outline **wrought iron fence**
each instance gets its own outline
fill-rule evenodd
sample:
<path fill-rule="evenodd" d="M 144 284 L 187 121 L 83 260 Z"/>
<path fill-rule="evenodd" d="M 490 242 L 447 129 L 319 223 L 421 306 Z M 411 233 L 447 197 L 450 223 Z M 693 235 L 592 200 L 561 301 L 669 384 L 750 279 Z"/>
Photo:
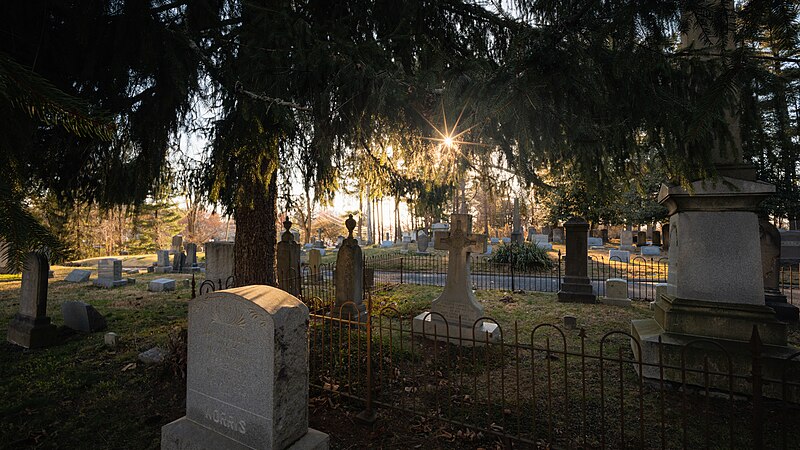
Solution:
<path fill-rule="evenodd" d="M 589 256 L 589 275 L 596 293 L 601 296 L 605 294 L 605 284 L 608 279 L 617 278 L 625 280 L 628 286 L 628 297 L 634 300 L 655 300 L 657 283 L 667 283 L 668 267 L 668 258 L 647 258 L 639 256 L 633 256 L 627 262 L 615 257 L 609 258 Z"/>
<path fill-rule="evenodd" d="M 311 387 L 325 394 L 349 399 L 364 410 L 358 417 L 374 419 L 376 408 L 385 408 L 494 435 L 506 442 L 548 448 L 800 448 L 800 435 L 791 431 L 800 425 L 800 407 L 787 399 L 800 399 L 800 376 L 785 369 L 781 380 L 766 380 L 761 373 L 761 347 L 756 332 L 752 339 L 749 372 L 735 372 L 732 365 L 717 365 L 718 360 L 732 357 L 726 350 L 708 352 L 701 366 L 675 365 L 649 364 L 637 359 L 631 349 L 632 336 L 623 331 L 594 335 L 583 329 L 568 330 L 547 323 L 525 330 L 517 322 L 502 327 L 499 342 L 452 335 L 446 323 L 429 334 L 413 329 L 411 317 L 402 315 L 393 307 L 372 306 L 369 295 L 367 317 L 334 318 L 330 313 L 332 306 L 318 298 L 306 299 L 311 313 L 309 335 Z M 645 379 L 642 374 L 648 368 L 659 374 L 655 379 Z M 800 359 L 800 352 L 786 358 L 786 367 Z M 670 382 L 665 374 L 672 373 L 684 382 Z M 700 340 L 686 345 L 698 347 Z M 763 394 L 769 385 L 770 397 Z"/>
<path fill-rule="evenodd" d="M 779 286 L 781 293 L 785 295 L 787 299 L 787 302 L 793 305 L 800 305 L 800 263 L 785 263 L 780 266 L 780 271 Z"/>

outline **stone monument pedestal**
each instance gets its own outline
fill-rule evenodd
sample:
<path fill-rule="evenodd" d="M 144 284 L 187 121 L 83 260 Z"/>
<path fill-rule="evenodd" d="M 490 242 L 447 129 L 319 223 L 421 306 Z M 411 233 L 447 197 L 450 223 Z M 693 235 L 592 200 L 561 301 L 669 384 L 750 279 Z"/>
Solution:
<path fill-rule="evenodd" d="M 17 313 L 8 325 L 7 340 L 10 342 L 25 348 L 38 348 L 45 347 L 52 344 L 55 340 L 57 335 L 57 327 L 52 324 L 49 317 L 41 317 L 35 318 Z"/>
<path fill-rule="evenodd" d="M 596 298 L 588 274 L 588 242 L 587 233 L 589 229 L 589 225 L 583 218 L 575 217 L 565 223 L 566 235 L 565 277 L 558 294 L 558 302 L 596 303 Z"/>
<path fill-rule="evenodd" d="M 774 186 L 762 182 L 726 177 L 715 184 L 709 180 L 693 182 L 693 193 L 678 186 L 662 185 L 658 201 L 667 206 L 670 216 L 671 249 L 667 293 L 659 296 L 654 305 L 654 319 L 632 320 L 632 348 L 636 358 L 647 364 L 658 364 L 659 359 L 668 365 L 701 370 L 708 354 L 710 370 L 728 374 L 727 357 L 731 359 L 733 374 L 749 374 L 752 366 L 752 340 L 755 327 L 763 345 L 762 373 L 765 378 L 781 380 L 784 359 L 798 350 L 787 346 L 787 326 L 776 319 L 774 310 L 765 305 L 758 218 L 754 212 L 760 202 L 774 191 Z M 710 377 L 711 387 L 727 390 L 729 386 L 727 377 Z M 644 377 L 659 378 L 658 367 L 642 366 Z M 666 380 L 681 382 L 680 371 L 667 371 L 664 375 Z M 765 385 L 765 395 L 780 395 L 780 387 Z M 688 383 L 703 385 L 702 374 L 692 373 Z M 736 392 L 746 391 L 747 386 L 734 386 Z"/>
<path fill-rule="evenodd" d="M 51 322 L 50 318 L 46 316 L 49 264 L 46 256 L 36 253 L 29 253 L 26 258 L 22 275 L 22 280 L 20 304 L 20 310 L 9 323 L 7 333 L 7 340 L 11 343 L 27 348 L 40 348 L 50 345 L 55 341 L 57 334 L 57 329 Z"/>

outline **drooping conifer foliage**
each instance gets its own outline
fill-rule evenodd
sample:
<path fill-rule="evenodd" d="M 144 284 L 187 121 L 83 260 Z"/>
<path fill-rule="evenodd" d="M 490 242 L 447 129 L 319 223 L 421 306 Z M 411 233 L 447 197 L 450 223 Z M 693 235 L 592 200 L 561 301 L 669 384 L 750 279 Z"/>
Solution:
<path fill-rule="evenodd" d="M 713 151 L 731 141 L 724 112 L 750 105 L 753 119 L 764 117 L 756 100 L 767 84 L 752 84 L 769 69 L 763 62 L 794 58 L 797 12 L 795 3 L 750 0 L 737 9 L 734 22 L 719 1 L 587 1 L 351 0 L 258 1 L 220 0 L 96 0 L 87 2 L 7 2 L 2 6 L 3 54 L 72 97 L 80 98 L 91 121 L 107 116 L 114 129 L 109 135 L 85 135 L 14 108 L 15 119 L 1 125 L 10 137 L 2 169 L 14 167 L 15 204 L 22 205 L 26 197 L 53 191 L 65 202 L 76 200 L 113 204 L 141 202 L 167 181 L 166 158 L 184 124 L 203 130 L 209 138 L 209 156 L 203 190 L 237 219 L 237 283 L 273 283 L 277 174 L 298 164 L 321 197 L 329 196 L 343 172 L 386 182 L 390 195 L 418 190 L 417 199 L 444 192 L 452 177 L 431 182 L 425 170 L 391 171 L 374 152 L 375 147 L 390 142 L 401 156 L 428 149 L 447 116 L 451 127 L 459 116 L 460 154 L 448 169 L 453 177 L 479 163 L 483 168 L 502 158 L 523 182 L 547 185 L 537 174 L 542 169 L 581 179 L 593 190 L 621 175 L 629 176 L 645 161 L 663 164 L 671 177 L 682 181 L 713 174 Z M 701 55 L 677 44 L 690 12 L 707 35 L 736 32 L 737 48 Z M 742 122 L 746 148 L 757 146 L 769 125 L 745 117 Z M 187 111 L 200 98 L 215 117 L 209 122 L 191 122 Z M 43 240 L 23 241 L 0 228 L 0 234 L 23 247 Z M 764 35 L 772 36 L 777 55 L 765 54 Z M 779 75 L 789 79 L 794 73 L 784 69 Z"/>

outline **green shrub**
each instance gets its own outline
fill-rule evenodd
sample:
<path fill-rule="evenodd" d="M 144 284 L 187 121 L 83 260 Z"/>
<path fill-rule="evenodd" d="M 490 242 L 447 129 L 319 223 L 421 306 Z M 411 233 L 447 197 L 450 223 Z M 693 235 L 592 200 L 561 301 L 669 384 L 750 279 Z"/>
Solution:
<path fill-rule="evenodd" d="M 498 263 L 511 264 L 513 259 L 514 269 L 522 271 L 535 271 L 548 270 L 554 268 L 554 262 L 548 255 L 547 251 L 531 243 L 526 242 L 521 245 L 516 244 L 499 246 L 496 251 L 490 259 L 491 262 Z"/>

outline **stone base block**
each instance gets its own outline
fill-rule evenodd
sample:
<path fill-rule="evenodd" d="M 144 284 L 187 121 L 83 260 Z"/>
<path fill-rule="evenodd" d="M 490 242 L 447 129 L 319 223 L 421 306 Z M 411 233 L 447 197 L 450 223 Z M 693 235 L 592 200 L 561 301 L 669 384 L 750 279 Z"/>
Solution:
<path fill-rule="evenodd" d="M 153 268 L 153 272 L 156 273 L 171 273 L 172 271 L 172 267 L 170 266 L 165 266 L 161 267 L 157 266 Z"/>
<path fill-rule="evenodd" d="M 93 282 L 94 286 L 105 288 L 112 288 L 124 286 L 128 283 L 127 279 L 116 280 L 104 279 L 98 279 Z"/>
<path fill-rule="evenodd" d="M 464 346 L 472 346 L 474 341 L 475 346 L 485 345 L 487 342 L 492 343 L 499 343 L 502 337 L 498 325 L 490 322 L 483 322 L 481 326 L 473 330 L 472 324 L 451 324 L 443 322 L 437 315 L 427 312 L 423 312 L 414 318 L 412 324 L 412 329 L 415 334 L 419 335 L 423 335 L 428 338 Z"/>
<path fill-rule="evenodd" d="M 711 302 L 707 301 L 683 299 L 663 295 L 656 301 L 654 318 L 660 327 L 666 332 L 679 335 L 701 336 L 720 339 L 746 342 L 750 339 L 753 325 L 757 326 L 762 342 L 766 345 L 786 346 L 787 342 L 787 325 L 777 320 L 772 309 L 764 305 Z"/>
<path fill-rule="evenodd" d="M 253 448 L 206 428 L 186 417 L 181 418 L 162 427 L 161 450 L 181 450 L 185 449 L 208 450 L 224 449 L 229 450 L 245 450 Z M 329 446 L 329 435 L 310 428 L 305 435 L 285 449 L 288 450 L 327 450 Z M 270 449 L 269 445 L 263 448 Z M 271 449 L 275 450 L 285 450 L 283 449 Z"/>
<path fill-rule="evenodd" d="M 588 277 L 587 279 L 587 283 L 572 283 L 566 282 L 562 283 L 561 289 L 558 293 L 558 301 L 561 302 L 589 303 L 597 303 L 597 296 L 592 292 L 592 288 L 591 284 L 588 284 Z"/>
<path fill-rule="evenodd" d="M 797 322 L 800 318 L 800 310 L 797 306 L 784 302 L 767 302 L 766 305 L 774 310 L 776 314 L 777 319 L 782 321 L 789 322 Z"/>
<path fill-rule="evenodd" d="M 625 307 L 631 307 L 631 299 L 625 298 L 626 299 L 614 298 L 604 297 L 600 297 L 600 302 L 607 305 Z"/>
<path fill-rule="evenodd" d="M 56 341 L 57 334 L 57 330 L 56 326 L 50 323 L 50 317 L 45 317 L 36 319 L 26 316 L 17 313 L 8 325 L 7 338 L 8 342 L 27 348 L 39 348 L 51 345 Z"/>
<path fill-rule="evenodd" d="M 664 366 L 676 367 L 664 370 L 663 380 L 682 384 L 684 375 L 687 384 L 704 387 L 706 383 L 703 371 L 707 360 L 709 372 L 726 374 L 725 376 L 711 375 L 707 378 L 709 387 L 727 393 L 730 388 L 729 370 L 735 375 L 746 376 L 750 375 L 753 361 L 751 342 L 665 332 L 655 319 L 632 320 L 631 345 L 635 360 L 642 359 L 642 375 L 647 378 L 661 380 L 660 360 Z M 773 398 L 783 398 L 783 391 L 780 381 L 785 373 L 795 377 L 800 369 L 800 358 L 789 358 L 799 350 L 786 346 L 763 345 L 761 353 L 762 376 L 764 380 L 763 391 L 765 396 Z M 734 379 L 733 392 L 751 394 L 751 385 L 744 379 Z M 797 389 L 787 389 L 789 398 L 785 399 L 793 402 L 800 402 L 800 394 Z M 634 363 L 634 369 L 638 372 L 639 366 Z M 686 372 L 682 371 L 680 367 L 686 367 Z"/>

